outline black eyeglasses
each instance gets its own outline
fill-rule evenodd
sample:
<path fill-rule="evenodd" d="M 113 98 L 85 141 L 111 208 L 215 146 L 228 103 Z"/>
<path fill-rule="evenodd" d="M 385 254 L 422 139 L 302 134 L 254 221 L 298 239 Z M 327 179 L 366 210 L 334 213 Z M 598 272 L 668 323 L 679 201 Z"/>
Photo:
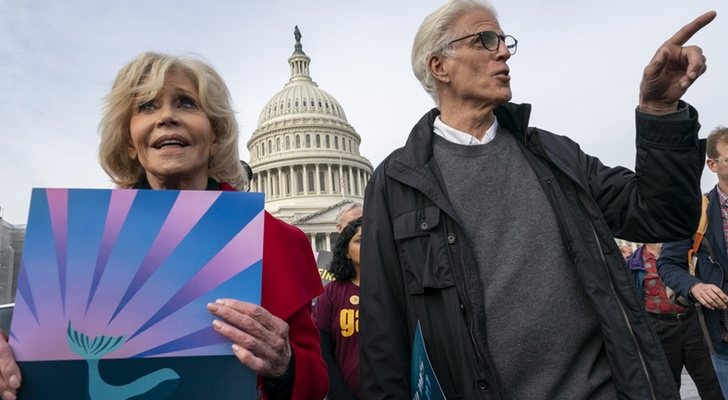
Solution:
<path fill-rule="evenodd" d="M 448 46 L 456 42 L 478 36 L 481 43 L 484 48 L 490 51 L 497 51 L 501 41 L 503 41 L 510 54 L 512 55 L 516 54 L 518 41 L 512 35 L 499 35 L 495 32 L 491 31 L 483 31 L 456 39 L 448 43 Z"/>

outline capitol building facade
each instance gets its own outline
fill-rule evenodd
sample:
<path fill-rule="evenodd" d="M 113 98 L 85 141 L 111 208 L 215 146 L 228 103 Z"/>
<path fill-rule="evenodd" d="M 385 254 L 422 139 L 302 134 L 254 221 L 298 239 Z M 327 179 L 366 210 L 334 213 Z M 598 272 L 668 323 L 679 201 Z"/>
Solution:
<path fill-rule="evenodd" d="M 296 40 L 294 52 L 288 61 L 292 75 L 282 90 L 273 96 L 261 111 L 256 129 L 247 144 L 253 176 L 251 190 L 265 193 L 265 209 L 273 215 L 298 227 L 306 233 L 315 251 L 330 250 L 336 239 L 336 218 L 342 208 L 353 202 L 362 203 L 366 185 L 372 173 L 371 163 L 359 153 L 361 138 L 347 120 L 343 108 L 334 97 L 319 87 L 312 79 L 309 72 L 310 59 L 303 51 L 297 26 L 295 36 Z"/>

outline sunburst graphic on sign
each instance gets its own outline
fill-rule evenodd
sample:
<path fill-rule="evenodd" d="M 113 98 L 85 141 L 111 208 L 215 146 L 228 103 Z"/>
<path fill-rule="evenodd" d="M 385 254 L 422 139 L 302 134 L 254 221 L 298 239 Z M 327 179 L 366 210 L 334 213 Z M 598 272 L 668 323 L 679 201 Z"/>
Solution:
<path fill-rule="evenodd" d="M 81 360 L 85 358 L 68 345 L 69 327 L 91 338 L 125 338 L 105 358 L 181 357 L 231 355 L 230 342 L 213 330 L 206 304 L 220 298 L 233 298 L 259 304 L 262 266 L 263 194 L 206 191 L 103 190 L 81 189 L 34 189 L 10 336 L 11 343 L 17 361 Z"/>

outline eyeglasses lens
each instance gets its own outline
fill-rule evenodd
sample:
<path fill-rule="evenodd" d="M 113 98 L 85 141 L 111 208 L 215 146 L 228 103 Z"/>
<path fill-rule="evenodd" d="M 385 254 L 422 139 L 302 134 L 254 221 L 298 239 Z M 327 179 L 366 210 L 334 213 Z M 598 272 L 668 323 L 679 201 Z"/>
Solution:
<path fill-rule="evenodd" d="M 482 46 L 490 51 L 497 51 L 500 44 L 501 37 L 500 37 L 494 32 L 488 31 L 478 33 Z M 517 43 L 516 39 L 509 35 L 507 35 L 502 38 L 506 47 L 512 55 L 516 53 Z"/>
<path fill-rule="evenodd" d="M 515 54 L 517 46 L 517 42 L 516 39 L 509 35 L 506 35 L 504 39 L 505 46 L 507 47 L 511 54 Z"/>
<path fill-rule="evenodd" d="M 481 32 L 480 31 L 479 36 L 482 44 L 484 48 L 488 50 L 493 51 L 497 50 L 499 43 L 500 39 L 495 32 L 489 31 Z"/>

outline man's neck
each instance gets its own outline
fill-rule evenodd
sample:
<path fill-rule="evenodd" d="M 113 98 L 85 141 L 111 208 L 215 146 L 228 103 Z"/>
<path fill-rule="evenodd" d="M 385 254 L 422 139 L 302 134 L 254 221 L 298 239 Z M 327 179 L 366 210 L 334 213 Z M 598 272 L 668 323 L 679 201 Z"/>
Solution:
<path fill-rule="evenodd" d="M 478 108 L 467 107 L 466 105 L 458 104 L 453 104 L 449 102 L 441 103 L 440 109 L 441 113 L 440 118 L 444 124 L 459 131 L 467 133 L 475 137 L 479 140 L 482 140 L 488 128 L 494 123 L 495 119 L 493 111 L 493 107 L 485 106 Z"/>

